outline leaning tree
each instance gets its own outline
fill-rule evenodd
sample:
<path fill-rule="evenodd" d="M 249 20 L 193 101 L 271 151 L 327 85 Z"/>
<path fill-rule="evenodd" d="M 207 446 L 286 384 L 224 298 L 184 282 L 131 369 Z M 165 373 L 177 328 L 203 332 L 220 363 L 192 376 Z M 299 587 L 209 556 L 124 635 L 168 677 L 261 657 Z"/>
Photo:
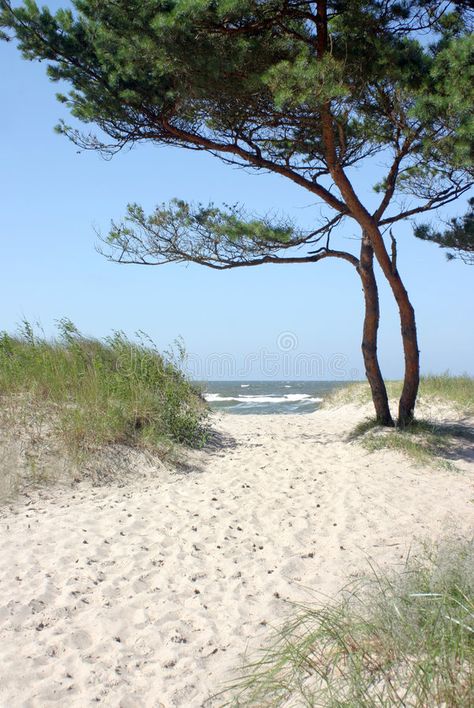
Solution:
<path fill-rule="evenodd" d="M 239 208 L 198 207 L 176 201 L 147 217 L 138 205 L 130 205 L 125 222 L 114 224 L 108 239 L 111 259 L 156 265 L 173 261 L 192 261 L 220 269 L 271 263 L 314 263 L 333 256 L 353 264 L 361 278 L 365 299 L 363 355 L 379 422 L 392 424 L 386 392 L 377 359 L 378 296 L 373 264 L 376 259 L 398 305 L 406 369 L 397 417 L 401 426 L 412 419 L 419 382 L 419 357 L 415 314 L 397 265 L 397 247 L 392 229 L 399 222 L 440 207 L 462 196 L 471 187 L 472 85 L 467 78 L 473 61 L 469 2 L 363 0 L 74 0 L 75 11 L 61 10 L 54 14 L 29 0 L 16 9 L 6 0 L 0 0 L 4 37 L 15 36 L 26 59 L 47 59 L 50 78 L 69 82 L 72 91 L 59 97 L 77 119 L 98 126 L 99 134 L 84 134 L 62 123 L 58 129 L 82 147 L 111 153 L 144 140 L 208 152 L 227 162 L 286 177 L 321 202 L 317 227 L 306 232 L 289 223 L 249 216 Z M 381 194 L 374 209 L 368 206 L 366 181 L 355 170 L 371 163 L 387 166 L 374 188 Z M 360 253 L 354 254 L 333 244 L 346 230 L 356 227 L 360 234 Z"/>

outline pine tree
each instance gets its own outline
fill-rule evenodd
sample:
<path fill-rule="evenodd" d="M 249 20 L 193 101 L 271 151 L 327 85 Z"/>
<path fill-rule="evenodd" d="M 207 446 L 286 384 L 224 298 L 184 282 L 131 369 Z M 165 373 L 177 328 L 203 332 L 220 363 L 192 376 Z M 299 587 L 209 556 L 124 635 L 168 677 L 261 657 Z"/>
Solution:
<path fill-rule="evenodd" d="M 58 129 L 84 148 L 111 153 L 144 140 L 209 152 L 224 161 L 282 175 L 319 199 L 325 209 L 314 231 L 304 232 L 296 226 L 247 215 L 241 210 L 189 205 L 181 202 L 164 205 L 148 218 L 140 207 L 131 205 L 126 221 L 113 226 L 109 239 L 111 257 L 121 261 L 160 264 L 172 261 L 194 261 L 215 268 L 250 266 L 261 263 L 316 262 L 328 257 L 342 258 L 357 268 L 363 286 L 366 309 L 363 342 L 364 358 L 379 421 L 391 424 L 386 392 L 376 355 L 379 306 L 373 263 L 375 257 L 392 291 L 399 310 L 405 362 L 404 382 L 397 420 L 402 427 L 412 419 L 419 382 L 419 358 L 415 313 L 397 266 L 397 247 L 391 231 L 397 223 L 447 204 L 465 194 L 472 184 L 472 51 L 470 3 L 373 0 L 74 0 L 75 11 L 61 10 L 54 14 L 28 0 L 18 9 L 1 0 L 3 32 L 15 35 L 25 58 L 48 60 L 50 79 L 69 82 L 72 91 L 59 97 L 78 120 L 98 126 L 98 135 L 84 134 L 62 123 Z M 377 208 L 370 211 L 363 200 L 354 169 L 370 160 L 387 163 L 386 174 L 375 188 L 381 195 Z M 356 225 L 361 235 L 359 255 L 334 247 L 343 226 Z M 411 203 L 400 207 L 400 197 Z"/>

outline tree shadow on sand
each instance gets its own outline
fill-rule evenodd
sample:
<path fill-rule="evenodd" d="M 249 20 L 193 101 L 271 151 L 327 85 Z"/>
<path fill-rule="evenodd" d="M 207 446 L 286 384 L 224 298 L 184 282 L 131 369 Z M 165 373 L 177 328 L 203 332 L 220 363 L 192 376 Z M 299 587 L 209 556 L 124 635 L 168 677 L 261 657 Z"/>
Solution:
<path fill-rule="evenodd" d="M 469 462 L 474 462 L 474 426 L 471 419 L 464 419 L 455 423 L 442 423 L 430 424 L 432 429 L 432 434 L 435 439 L 434 441 L 437 447 L 437 454 L 448 460 L 463 460 Z"/>
<path fill-rule="evenodd" d="M 440 461 L 449 464 L 457 461 L 474 462 L 474 427 L 472 418 L 466 417 L 455 421 L 437 422 L 430 420 L 416 420 L 404 429 L 391 429 L 379 427 L 374 419 L 367 419 L 358 424 L 347 438 L 349 442 L 360 441 L 363 446 L 370 451 L 390 449 L 406 453 L 413 459 L 419 462 Z"/>

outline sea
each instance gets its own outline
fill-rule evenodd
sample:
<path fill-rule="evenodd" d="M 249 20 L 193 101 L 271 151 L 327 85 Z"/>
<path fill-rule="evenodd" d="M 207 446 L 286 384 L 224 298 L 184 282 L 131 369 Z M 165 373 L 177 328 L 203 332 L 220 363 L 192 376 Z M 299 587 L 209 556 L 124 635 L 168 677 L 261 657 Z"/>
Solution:
<path fill-rule="evenodd" d="M 267 381 L 211 381 L 201 384 L 205 397 L 211 408 L 234 414 L 268 414 L 311 413 L 318 409 L 326 397 L 335 390 L 347 385 L 346 381 Z"/>

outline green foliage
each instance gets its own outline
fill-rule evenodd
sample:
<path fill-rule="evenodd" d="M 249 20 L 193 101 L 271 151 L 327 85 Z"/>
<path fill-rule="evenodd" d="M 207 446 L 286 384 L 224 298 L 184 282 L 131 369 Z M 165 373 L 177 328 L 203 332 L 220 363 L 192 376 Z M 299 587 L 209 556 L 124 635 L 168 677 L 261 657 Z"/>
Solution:
<path fill-rule="evenodd" d="M 384 706 L 437 707 L 462 708 L 474 704 L 474 540 L 449 539 L 435 546 L 427 546 L 421 555 L 407 559 L 404 569 L 386 574 L 373 566 L 369 578 L 349 584 L 335 604 L 303 608 L 277 633 L 260 658 L 244 667 L 240 676 L 224 695 L 229 697 L 223 706 L 274 708 L 286 706 L 323 706 L 327 708 L 374 708 Z"/>
<path fill-rule="evenodd" d="M 72 451 L 83 451 L 116 442 L 159 450 L 173 442 L 193 446 L 200 445 L 205 439 L 206 406 L 198 391 L 187 379 L 176 363 L 160 354 L 153 343 L 141 332 L 137 342 L 132 342 L 121 332 L 116 332 L 103 341 L 83 337 L 69 320 L 63 319 L 58 324 L 59 338 L 51 342 L 37 334 L 28 322 L 23 322 L 19 335 L 15 337 L 3 332 L 0 338 L 0 396 L 3 402 L 38 410 L 50 409 L 52 422 L 57 433 Z"/>
<path fill-rule="evenodd" d="M 158 263 L 188 260 L 219 266 L 235 263 L 239 258 L 248 260 L 252 257 L 259 257 L 299 243 L 304 236 L 287 220 L 258 219 L 247 215 L 239 206 L 230 206 L 223 209 L 214 206 L 192 205 L 174 198 L 169 205 L 163 203 L 149 216 L 145 215 L 143 208 L 136 204 L 129 205 L 125 219 L 119 223 L 113 222 L 105 243 L 109 250 L 118 255 L 119 260 L 124 253 L 128 261 L 132 258 L 135 262 Z"/>
<path fill-rule="evenodd" d="M 85 146 L 112 150 L 140 140 L 199 145 L 227 159 L 236 145 L 255 157 L 280 165 L 292 162 L 297 171 L 326 167 L 319 113 L 328 100 L 337 127 L 338 159 L 348 166 L 377 150 L 398 145 L 402 136 L 415 135 L 411 152 L 414 156 L 429 149 L 432 165 L 442 171 L 449 154 L 460 166 L 465 166 L 472 119 L 468 111 L 472 96 L 472 39 L 469 34 L 469 11 L 460 4 L 452 11 L 449 3 L 380 1 L 360 0 L 350 3 L 333 0 L 328 2 L 329 49 L 322 57 L 317 50 L 317 19 L 311 4 L 290 0 L 220 0 L 216 1 L 162 0 L 74 0 L 74 9 L 59 10 L 54 14 L 30 0 L 15 8 L 6 0 L 1 0 L 0 25 L 15 35 L 25 58 L 47 60 L 52 81 L 64 80 L 72 89 L 60 98 L 80 121 L 97 124 L 113 142 L 108 146 L 98 138 L 83 136 L 64 125 L 60 129 Z M 427 47 L 419 29 L 430 25 L 434 43 Z M 420 170 L 427 161 L 416 159 Z"/>
<path fill-rule="evenodd" d="M 194 228 L 199 228 L 210 234 L 214 234 L 217 240 L 227 240 L 232 243 L 237 243 L 241 241 L 273 243 L 279 244 L 288 242 L 293 233 L 292 226 L 288 223 L 277 225 L 273 225 L 269 222 L 246 217 L 237 207 L 230 207 L 225 211 L 212 205 L 207 206 L 199 205 L 195 207 L 181 200 L 172 200 L 170 208 L 164 204 L 156 210 L 147 222 L 152 227 L 181 229 L 186 232 Z M 142 220 L 144 216 L 143 211 L 133 204 L 129 209 L 129 215 Z"/>
<path fill-rule="evenodd" d="M 448 31 L 448 39 L 441 42 L 431 65 L 428 82 L 424 92 L 418 97 L 415 113 L 423 120 L 431 123 L 439 128 L 439 134 L 427 140 L 424 146 L 428 156 L 445 153 L 452 165 L 474 169 L 474 118 L 472 108 L 474 101 L 474 34 L 451 37 Z"/>
<path fill-rule="evenodd" d="M 343 97 L 350 92 L 344 82 L 345 76 L 345 67 L 343 62 L 337 60 L 329 54 L 316 63 L 309 49 L 305 46 L 300 54 L 291 60 L 286 59 L 272 66 L 263 77 L 263 82 L 271 91 L 276 108 L 280 110 L 290 107 L 294 109 L 304 105 L 317 110 L 322 102 Z"/>
<path fill-rule="evenodd" d="M 474 264 L 474 198 L 469 200 L 469 208 L 466 214 L 461 218 L 453 218 L 450 222 L 447 229 L 443 231 L 435 230 L 432 226 L 425 224 L 419 225 L 414 229 L 415 236 L 421 239 L 437 243 L 440 247 L 450 249 L 447 255 L 448 260 L 452 260 L 458 258 L 469 264 Z"/>

